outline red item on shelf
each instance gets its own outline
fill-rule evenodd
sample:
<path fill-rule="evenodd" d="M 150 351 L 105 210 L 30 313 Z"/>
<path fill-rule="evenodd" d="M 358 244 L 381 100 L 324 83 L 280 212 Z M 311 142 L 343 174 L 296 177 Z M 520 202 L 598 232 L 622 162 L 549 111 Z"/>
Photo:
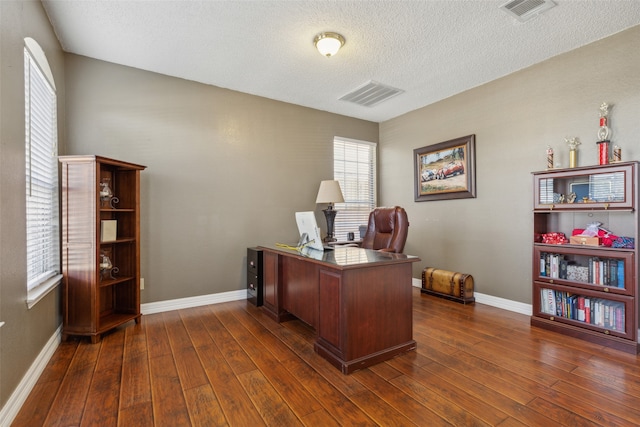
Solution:
<path fill-rule="evenodd" d="M 551 233 L 546 233 L 542 235 L 542 242 L 548 244 L 565 244 L 569 243 L 569 241 L 566 237 L 564 233 L 560 232 L 553 232 Z"/>

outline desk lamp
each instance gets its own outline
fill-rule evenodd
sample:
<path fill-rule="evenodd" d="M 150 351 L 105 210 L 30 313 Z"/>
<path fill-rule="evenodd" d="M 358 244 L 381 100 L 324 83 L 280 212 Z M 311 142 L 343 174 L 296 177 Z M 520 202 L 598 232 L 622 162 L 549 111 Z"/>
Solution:
<path fill-rule="evenodd" d="M 330 205 L 322 211 L 324 212 L 327 224 L 327 236 L 322 240 L 325 242 L 333 242 L 337 240 L 333 237 L 334 223 L 335 217 L 337 212 L 334 208 L 333 203 L 343 203 L 344 201 L 343 195 L 338 181 L 332 180 L 325 180 L 321 182 L 316 201 L 317 204 L 322 203 L 327 203 Z"/>

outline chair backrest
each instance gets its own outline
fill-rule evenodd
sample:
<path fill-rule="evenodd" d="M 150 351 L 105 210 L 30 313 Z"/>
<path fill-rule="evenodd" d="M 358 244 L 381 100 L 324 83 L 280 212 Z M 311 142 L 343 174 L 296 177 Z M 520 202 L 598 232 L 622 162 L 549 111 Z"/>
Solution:
<path fill-rule="evenodd" d="M 368 225 L 361 247 L 369 249 L 380 250 L 391 252 L 402 253 L 407 238 L 409 222 L 406 212 L 402 207 L 396 206 L 391 208 L 382 207 L 376 208 L 370 213 L 369 218 Z"/>

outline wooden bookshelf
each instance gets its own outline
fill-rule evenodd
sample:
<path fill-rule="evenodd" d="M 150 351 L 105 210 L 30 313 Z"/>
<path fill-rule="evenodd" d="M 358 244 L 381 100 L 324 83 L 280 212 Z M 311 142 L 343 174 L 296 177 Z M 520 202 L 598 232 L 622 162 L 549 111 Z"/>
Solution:
<path fill-rule="evenodd" d="M 60 160 L 61 166 L 63 277 L 63 340 L 72 335 L 89 336 L 94 343 L 98 341 L 103 333 L 132 320 L 138 323 L 140 318 L 140 173 L 147 167 L 130 163 L 98 156 L 61 156 Z M 101 226 L 105 220 L 115 221 L 115 238 L 103 242 Z"/>
<path fill-rule="evenodd" d="M 638 161 L 595 166 L 534 172 L 534 203 L 533 286 L 533 311 L 530 324 L 634 354 L 638 354 L 638 248 L 618 248 L 604 245 L 604 240 L 596 241 L 596 245 L 578 244 L 552 244 L 540 241 L 542 235 L 561 231 L 569 239 L 575 229 L 586 228 L 588 224 L 596 222 L 616 236 L 632 237 L 637 245 L 639 228 L 638 205 Z"/>

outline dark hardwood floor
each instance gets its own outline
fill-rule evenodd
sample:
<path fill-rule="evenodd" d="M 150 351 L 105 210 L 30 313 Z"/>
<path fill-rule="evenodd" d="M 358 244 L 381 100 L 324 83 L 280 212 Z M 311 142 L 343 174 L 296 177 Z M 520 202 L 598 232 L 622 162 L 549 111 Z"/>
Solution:
<path fill-rule="evenodd" d="M 191 425 L 270 426 L 330 426 L 334 425 L 429 426 L 630 426 L 640 424 L 640 358 L 529 326 L 530 317 L 480 304 L 464 305 L 422 294 L 414 289 L 414 338 L 419 343 L 416 350 L 346 377 L 313 351 L 313 331 L 297 320 L 278 324 L 264 315 L 260 309 L 240 301 L 144 316 L 141 325 L 129 324 L 105 336 L 98 345 L 82 339 L 62 343 L 15 420 L 14 426 L 187 426 Z"/>

